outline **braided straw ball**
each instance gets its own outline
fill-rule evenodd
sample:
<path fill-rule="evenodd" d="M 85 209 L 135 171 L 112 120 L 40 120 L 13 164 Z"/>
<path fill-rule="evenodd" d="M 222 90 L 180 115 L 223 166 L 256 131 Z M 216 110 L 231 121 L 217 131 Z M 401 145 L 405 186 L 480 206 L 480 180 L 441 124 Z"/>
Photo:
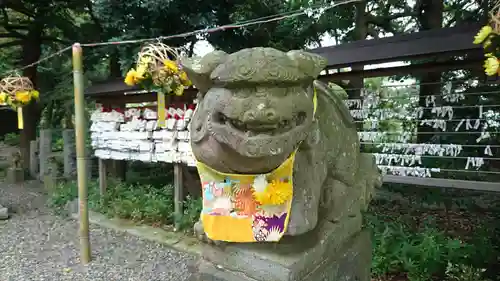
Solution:
<path fill-rule="evenodd" d="M 9 106 L 15 109 L 20 106 L 26 105 L 33 100 L 37 100 L 39 95 L 38 91 L 34 90 L 33 84 L 28 77 L 24 77 L 17 75 L 12 75 L 14 76 L 9 76 L 0 80 L 0 104 Z"/>
<path fill-rule="evenodd" d="M 191 82 L 187 76 L 186 72 L 182 70 L 180 62 L 181 53 L 178 51 L 182 49 L 173 48 L 160 42 L 152 44 L 149 44 L 143 47 L 139 53 L 135 69 L 131 69 L 127 75 L 125 82 L 126 84 L 131 85 L 143 83 L 148 83 L 149 78 L 150 80 L 155 86 L 161 88 L 162 93 L 173 93 L 176 95 L 182 95 L 185 87 L 191 86 Z"/>
<path fill-rule="evenodd" d="M 19 92 L 26 91 L 30 91 L 34 90 L 34 88 L 33 84 L 29 78 L 27 77 L 23 77 L 18 75 L 16 76 L 12 76 L 6 77 L 1 80 L 0 81 L 0 92 L 4 92 L 5 93 L 13 98 L 14 98 L 16 93 Z"/>
<path fill-rule="evenodd" d="M 494 6 L 489 12 L 491 25 L 495 33 L 500 33 L 500 1 L 497 1 Z"/>
<path fill-rule="evenodd" d="M 153 82 L 158 85 L 170 84 L 172 77 L 170 77 L 165 69 L 165 61 L 177 61 L 180 55 L 177 50 L 165 44 L 159 42 L 154 44 L 149 44 L 143 47 L 139 53 L 137 63 L 138 65 L 142 62 L 144 58 L 148 58 L 149 60 L 147 69 L 152 75 Z"/>
<path fill-rule="evenodd" d="M 150 64 L 151 68 L 147 70 L 152 72 L 157 69 L 163 67 L 163 60 L 177 60 L 180 56 L 176 49 L 169 46 L 160 42 L 156 43 L 152 43 L 144 46 L 141 50 L 138 55 L 137 63 L 140 64 L 142 57 L 147 57 L 152 58 Z"/>

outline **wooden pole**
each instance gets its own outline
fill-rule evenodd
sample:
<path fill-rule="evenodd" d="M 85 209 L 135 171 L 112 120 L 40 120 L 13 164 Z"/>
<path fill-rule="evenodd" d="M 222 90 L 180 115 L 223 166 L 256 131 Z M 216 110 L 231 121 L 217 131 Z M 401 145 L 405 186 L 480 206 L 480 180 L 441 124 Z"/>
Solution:
<path fill-rule="evenodd" d="M 175 224 L 175 231 L 179 231 L 181 226 L 181 220 L 184 212 L 183 207 L 183 179 L 182 164 L 178 163 L 174 163 L 174 202 Z"/>
<path fill-rule="evenodd" d="M 83 74 L 82 49 L 79 43 L 75 43 L 72 49 L 73 63 L 74 85 L 75 123 L 76 152 L 77 164 L 78 195 L 79 197 L 79 221 L 80 247 L 81 262 L 85 264 L 89 263 L 91 258 L 91 254 L 89 238 L 89 228 L 88 207 L 87 196 L 88 198 L 87 181 L 87 167 L 86 158 L 87 156 L 85 143 L 87 132 L 85 117 L 84 85 Z"/>
<path fill-rule="evenodd" d="M 106 192 L 107 186 L 107 177 L 106 164 L 103 159 L 99 159 L 98 161 L 99 173 L 99 181 L 100 193 L 101 201 L 103 200 Z"/>

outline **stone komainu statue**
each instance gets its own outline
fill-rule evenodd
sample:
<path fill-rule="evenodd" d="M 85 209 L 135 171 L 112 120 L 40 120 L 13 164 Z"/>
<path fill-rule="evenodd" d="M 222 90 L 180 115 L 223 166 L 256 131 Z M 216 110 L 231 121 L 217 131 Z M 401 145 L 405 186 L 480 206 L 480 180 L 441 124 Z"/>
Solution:
<path fill-rule="evenodd" d="M 22 162 L 21 153 L 18 151 L 14 151 L 11 156 L 12 168 L 17 169 L 23 168 L 22 167 Z"/>
<path fill-rule="evenodd" d="M 373 189 L 381 184 L 381 178 L 371 154 L 360 153 L 360 145 L 354 121 L 342 99 L 343 93 L 337 93 L 316 79 L 326 65 L 326 60 L 321 56 L 301 51 L 282 52 L 271 48 L 251 48 L 228 54 L 221 51 L 215 51 L 199 59 L 187 58 L 182 63 L 184 69 L 199 91 L 199 103 L 190 126 L 193 153 L 197 160 L 215 171 L 230 174 L 264 174 L 277 168 L 289 158 L 291 154 L 295 154 L 293 165 L 293 197 L 285 235 L 300 235 L 314 229 L 320 220 L 341 221 L 343 217 L 359 216 L 369 202 Z M 198 225 L 198 233 L 202 228 Z"/>

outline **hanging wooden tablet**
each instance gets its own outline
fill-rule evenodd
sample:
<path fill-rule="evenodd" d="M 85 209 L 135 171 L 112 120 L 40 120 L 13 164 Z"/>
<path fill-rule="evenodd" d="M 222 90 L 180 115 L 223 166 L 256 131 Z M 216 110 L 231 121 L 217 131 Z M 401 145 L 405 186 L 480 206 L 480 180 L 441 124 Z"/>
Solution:
<path fill-rule="evenodd" d="M 21 129 L 21 131 L 24 127 L 23 116 L 22 107 L 18 107 L 17 109 L 18 125 L 18 129 Z"/>
<path fill-rule="evenodd" d="M 166 122 L 166 112 L 165 105 L 166 103 L 165 98 L 165 94 L 161 92 L 158 92 L 157 95 L 157 109 L 158 123 L 158 127 L 163 128 L 165 128 Z"/>

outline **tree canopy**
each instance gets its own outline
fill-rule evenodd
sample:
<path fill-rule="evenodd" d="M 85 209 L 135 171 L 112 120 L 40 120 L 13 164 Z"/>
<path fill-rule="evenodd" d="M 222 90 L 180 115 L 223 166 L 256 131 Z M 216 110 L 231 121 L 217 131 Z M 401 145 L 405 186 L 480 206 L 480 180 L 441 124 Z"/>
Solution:
<path fill-rule="evenodd" d="M 169 39 L 166 43 L 173 46 L 186 46 L 192 54 L 194 44 L 199 40 L 205 39 L 217 49 L 231 52 L 247 47 L 268 46 L 284 50 L 304 48 L 308 46 L 319 46 L 324 35 L 329 35 L 338 43 L 410 32 L 443 26 L 450 26 L 480 19 L 486 6 L 480 0 L 474 1 L 457 0 L 443 1 L 421 0 L 414 1 L 390 0 L 367 0 L 326 9 L 333 2 L 328 0 L 219 0 L 215 1 L 199 0 L 173 0 L 169 1 L 151 0 L 133 0 L 127 1 L 103 0 L 1 0 L 0 5 L 0 72 L 5 76 L 6 71 L 35 62 L 42 57 L 74 42 L 88 42 L 152 38 L 245 21 L 259 18 L 264 19 L 277 15 L 286 15 L 299 10 L 324 9 L 316 14 L 303 15 L 274 22 L 202 35 Z M 50 110 L 66 110 L 71 104 L 71 67 L 68 53 L 37 65 L 23 69 L 22 74 L 31 78 L 41 92 L 42 103 L 25 109 L 26 128 L 21 132 L 25 135 L 22 144 L 26 151 L 30 139 L 35 138 L 35 129 L 44 107 L 50 106 Z M 113 76 L 121 76 L 133 63 L 140 44 L 86 48 L 84 54 L 87 77 L 91 80 L 98 80 Z"/>

